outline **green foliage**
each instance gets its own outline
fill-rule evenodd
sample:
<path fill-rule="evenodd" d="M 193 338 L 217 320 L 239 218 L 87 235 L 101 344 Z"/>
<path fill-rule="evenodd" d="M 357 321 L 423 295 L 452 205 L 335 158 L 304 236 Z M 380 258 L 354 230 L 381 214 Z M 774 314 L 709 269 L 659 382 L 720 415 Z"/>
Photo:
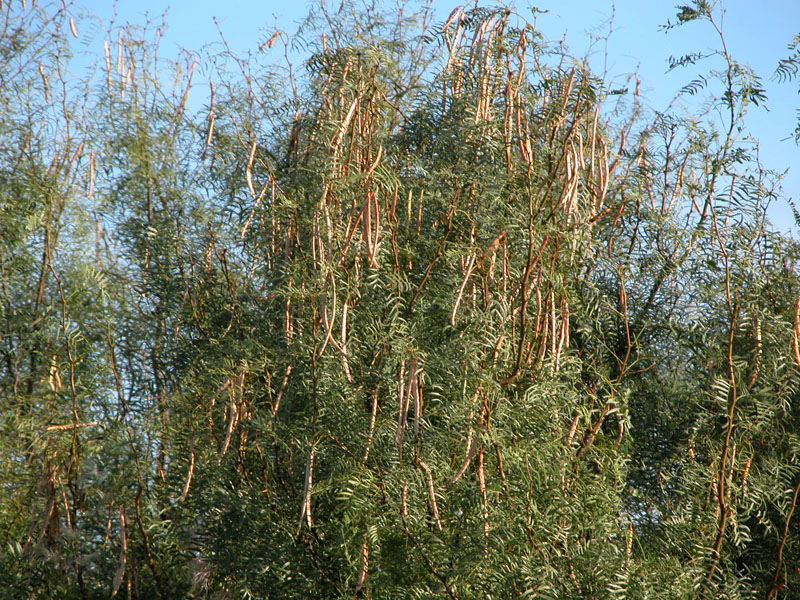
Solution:
<path fill-rule="evenodd" d="M 787 46 L 790 55 L 780 59 L 772 78 L 782 82 L 791 81 L 797 77 L 800 70 L 800 34 L 797 34 Z M 798 109 L 798 124 L 794 131 L 794 135 L 796 143 L 800 143 L 800 109 Z"/>
<path fill-rule="evenodd" d="M 750 142 L 735 138 L 749 105 L 766 101 L 759 77 L 727 54 L 713 5 L 680 6 L 675 27 L 695 20 L 720 34 L 722 64 L 683 87 L 686 94 L 714 93 L 707 115 L 647 114 L 634 95 L 622 94 L 506 8 L 458 9 L 437 25 L 425 11 L 315 7 L 294 40 L 309 52 L 302 72 L 224 53 L 160 62 L 152 30 L 122 27 L 89 81 L 67 79 L 70 35 L 92 25 L 70 5 L 2 9 L 5 28 L 0 53 L 0 307 L 0 470 L 0 587 L 9 598 L 350 598 L 590 598 L 787 597 L 799 584 L 800 541 L 795 513 L 800 487 L 800 320 L 796 271 L 800 245 L 772 230 L 764 217 L 779 177 L 760 164 Z M 187 107 L 197 68 L 212 77 L 207 105 L 196 115 Z M 671 60 L 671 68 L 700 64 L 706 57 L 694 54 Z M 781 77 L 793 77 L 792 57 L 781 63 Z M 262 49 L 287 39 L 278 31 Z"/>

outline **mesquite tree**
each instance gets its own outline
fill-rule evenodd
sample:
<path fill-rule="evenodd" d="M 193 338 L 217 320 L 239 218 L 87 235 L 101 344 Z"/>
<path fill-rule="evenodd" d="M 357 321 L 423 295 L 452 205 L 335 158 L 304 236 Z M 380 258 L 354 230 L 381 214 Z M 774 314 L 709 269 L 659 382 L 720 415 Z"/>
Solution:
<path fill-rule="evenodd" d="M 760 163 L 754 143 L 736 138 L 747 108 L 764 100 L 758 77 L 727 54 L 722 34 L 715 70 L 684 88 L 717 94 L 706 114 L 647 113 L 635 84 L 616 88 L 508 8 L 457 9 L 443 22 L 404 6 L 358 10 L 346 3 L 337 10 L 314 8 L 296 36 L 308 53 L 302 69 L 223 51 L 166 62 L 157 57 L 158 30 L 123 27 L 109 35 L 93 76 L 81 83 L 69 79 L 69 39 L 93 23 L 73 7 L 4 8 L 0 225 L 2 452 L 0 583 L 11 597 L 307 598 L 312 597 L 777 598 L 797 589 L 800 542 L 793 516 L 800 490 L 798 400 L 800 316 L 796 278 L 797 243 L 771 230 L 765 215 L 779 178 Z M 698 19 L 719 33 L 713 7 L 700 2 L 681 9 L 676 25 Z M 278 30 L 259 49 L 267 56 L 292 40 Z"/>

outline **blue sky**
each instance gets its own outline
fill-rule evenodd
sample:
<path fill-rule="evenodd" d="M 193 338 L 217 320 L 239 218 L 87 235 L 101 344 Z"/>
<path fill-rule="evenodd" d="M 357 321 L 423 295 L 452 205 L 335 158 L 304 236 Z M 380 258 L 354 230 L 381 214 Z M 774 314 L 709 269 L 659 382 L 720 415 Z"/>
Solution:
<path fill-rule="evenodd" d="M 689 0 L 615 0 L 540 0 L 532 4 L 548 13 L 537 17 L 537 25 L 547 39 L 564 39 L 575 55 L 583 55 L 590 49 L 593 34 L 606 35 L 611 30 L 608 44 L 595 44 L 593 48 L 593 67 L 606 70 L 610 80 L 622 82 L 631 73 L 639 73 L 641 90 L 649 106 L 656 110 L 665 110 L 673 100 L 677 90 L 689 80 L 689 73 L 679 69 L 667 74 L 667 58 L 718 47 L 717 35 L 705 23 L 691 23 L 667 33 L 659 31 L 659 26 L 674 18 L 676 5 Z M 779 59 L 787 54 L 786 48 L 793 36 L 800 33 L 800 4 L 794 0 L 730 0 L 722 5 L 725 11 L 722 26 L 730 54 L 738 61 L 750 65 L 762 78 L 769 98 L 767 110 L 752 106 L 748 119 L 751 133 L 760 141 L 760 155 L 765 166 L 780 171 L 792 168 L 783 183 L 783 194 L 800 202 L 800 150 L 791 135 L 797 120 L 796 110 L 800 108 L 799 81 L 780 84 L 770 79 Z M 146 14 L 157 20 L 166 11 L 168 28 L 162 42 L 162 52 L 168 55 L 183 47 L 194 50 L 219 39 L 215 18 L 232 49 L 243 54 L 258 47 L 276 26 L 291 33 L 306 13 L 310 3 L 304 0 L 238 0 L 232 3 L 213 0 L 119 0 L 116 4 L 105 0 L 77 0 L 78 4 L 109 22 L 116 10 L 117 22 L 143 23 Z M 787 203 L 779 203 L 769 212 L 773 224 L 783 231 L 797 231 Z M 459 2 L 436 0 L 433 5 L 439 19 L 444 19 Z M 516 2 L 517 10 L 524 16 L 530 15 L 527 3 Z"/>

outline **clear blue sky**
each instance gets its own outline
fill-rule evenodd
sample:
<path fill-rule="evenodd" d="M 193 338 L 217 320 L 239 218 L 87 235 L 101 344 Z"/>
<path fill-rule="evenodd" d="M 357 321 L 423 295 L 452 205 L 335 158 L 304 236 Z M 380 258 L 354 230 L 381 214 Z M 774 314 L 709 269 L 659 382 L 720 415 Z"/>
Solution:
<path fill-rule="evenodd" d="M 621 81 L 634 71 L 640 74 L 642 92 L 652 109 L 666 110 L 678 89 L 688 81 L 688 73 L 680 70 L 667 73 L 667 58 L 718 47 L 718 39 L 706 23 L 690 23 L 667 34 L 659 31 L 659 26 L 674 18 L 676 5 L 689 0 L 617 0 L 612 4 L 611 0 L 540 0 L 531 4 L 550 12 L 537 18 L 537 25 L 547 39 L 564 38 L 575 55 L 583 55 L 590 47 L 591 33 L 607 34 L 613 10 L 612 32 L 607 46 L 595 46 L 594 65 L 601 68 L 606 60 L 609 79 Z M 800 3 L 796 0 L 729 0 L 723 4 L 725 12 L 722 24 L 729 50 L 737 61 L 750 65 L 762 77 L 769 97 L 768 111 L 753 106 L 749 115 L 750 130 L 760 141 L 762 163 L 781 172 L 792 167 L 783 184 L 784 195 L 800 203 L 800 152 L 791 135 L 797 120 L 796 110 L 800 108 L 799 81 L 780 84 L 770 80 L 778 60 L 787 54 L 786 46 L 800 30 Z M 168 29 L 162 43 L 162 51 L 168 54 L 181 47 L 196 50 L 205 44 L 219 39 L 214 17 L 234 51 L 242 53 L 256 49 L 276 26 L 291 33 L 306 13 L 309 3 L 305 0 L 239 0 L 233 3 L 214 0 L 119 0 L 116 4 L 117 22 L 143 23 L 145 13 L 157 20 L 166 10 Z M 769 213 L 773 224 L 783 231 L 797 231 L 789 207 L 781 202 Z M 108 21 L 114 14 L 114 3 L 108 0 L 75 0 L 78 4 Z M 434 7 L 439 18 L 444 19 L 459 2 L 455 0 L 434 0 Z M 528 3 L 516 2 L 517 10 L 526 16 Z"/>

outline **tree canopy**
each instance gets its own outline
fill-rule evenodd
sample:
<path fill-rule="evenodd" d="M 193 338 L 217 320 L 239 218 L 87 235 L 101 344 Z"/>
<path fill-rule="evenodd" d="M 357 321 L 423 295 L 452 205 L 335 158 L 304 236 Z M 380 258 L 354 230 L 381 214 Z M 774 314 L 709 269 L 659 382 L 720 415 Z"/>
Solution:
<path fill-rule="evenodd" d="M 715 6 L 700 0 L 680 9 L 672 26 L 699 20 L 720 40 L 708 75 L 688 83 L 683 93 L 709 92 L 712 99 L 701 114 L 646 111 L 636 80 L 614 88 L 582 58 L 573 56 L 515 11 L 497 5 L 456 10 L 441 23 L 424 7 L 315 6 L 294 38 L 279 30 L 249 57 L 211 51 L 168 61 L 158 57 L 158 29 L 127 26 L 112 29 L 92 72 L 83 79 L 69 72 L 74 40 L 99 28 L 81 9 L 64 3 L 3 6 L 0 53 L 0 587 L 7 598 L 636 598 L 791 598 L 800 586 L 800 388 L 800 245 L 766 220 L 781 176 L 759 162 L 757 142 L 739 136 L 748 108 L 766 100 L 758 75 L 726 52 Z M 302 44 L 307 58 L 300 68 L 273 58 L 281 45 Z M 777 76 L 791 80 L 797 73 L 797 42 L 777 65 Z"/>

